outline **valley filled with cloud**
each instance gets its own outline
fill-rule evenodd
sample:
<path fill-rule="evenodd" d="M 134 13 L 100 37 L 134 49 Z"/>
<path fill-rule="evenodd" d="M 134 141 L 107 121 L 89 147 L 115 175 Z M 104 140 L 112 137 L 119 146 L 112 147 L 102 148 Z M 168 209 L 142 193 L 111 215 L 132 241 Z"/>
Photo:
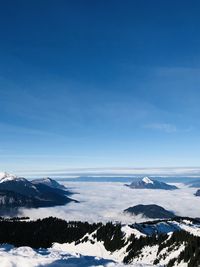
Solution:
<path fill-rule="evenodd" d="M 20 215 L 24 216 L 28 216 L 32 219 L 42 218 L 50 216 L 58 217 L 67 220 L 77 220 L 93 222 L 119 221 L 123 223 L 131 223 L 145 221 L 148 219 L 140 216 L 131 216 L 123 213 L 124 210 L 131 206 L 139 204 L 156 204 L 161 206 L 168 210 L 173 211 L 178 216 L 199 217 L 199 208 L 200 198 L 195 196 L 196 188 L 190 188 L 182 183 L 174 184 L 180 189 L 174 190 L 162 190 L 140 189 L 132 189 L 119 182 L 64 182 L 64 185 L 69 188 L 75 193 L 72 197 L 80 202 L 78 203 L 73 203 L 73 202 L 61 207 L 60 206 L 48 208 L 30 209 L 20 209 Z"/>

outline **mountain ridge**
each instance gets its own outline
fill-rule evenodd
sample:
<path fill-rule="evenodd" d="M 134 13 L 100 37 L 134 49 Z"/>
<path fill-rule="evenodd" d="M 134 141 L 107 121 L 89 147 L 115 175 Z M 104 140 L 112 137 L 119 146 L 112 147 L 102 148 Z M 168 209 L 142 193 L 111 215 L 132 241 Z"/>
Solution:
<path fill-rule="evenodd" d="M 128 186 L 129 188 L 136 189 L 155 189 L 170 190 L 174 190 L 179 188 L 174 185 L 172 185 L 162 182 L 152 179 L 146 176 L 141 179 L 138 179 L 134 181 L 130 184 L 128 185 L 127 183 L 126 186 Z"/>
<path fill-rule="evenodd" d="M 154 204 L 150 204 L 146 205 L 142 204 L 137 205 L 132 207 L 130 207 L 124 210 L 124 212 L 133 215 L 141 215 L 148 218 L 153 219 L 167 219 L 171 218 L 176 217 L 174 213 L 165 209 L 162 207 L 158 205 Z"/>
<path fill-rule="evenodd" d="M 68 197 L 72 192 L 52 179 L 47 181 L 51 184 L 47 186 L 46 179 L 42 179 L 33 184 L 33 181 L 29 181 L 23 177 L 18 177 L 14 175 L 11 175 L 7 173 L 0 173 L 0 204 L 1 212 L 7 212 L 8 209 L 15 209 L 26 207 L 32 208 L 47 207 L 51 207 L 59 205 L 64 205 L 70 202 L 77 202 L 77 201 Z"/>

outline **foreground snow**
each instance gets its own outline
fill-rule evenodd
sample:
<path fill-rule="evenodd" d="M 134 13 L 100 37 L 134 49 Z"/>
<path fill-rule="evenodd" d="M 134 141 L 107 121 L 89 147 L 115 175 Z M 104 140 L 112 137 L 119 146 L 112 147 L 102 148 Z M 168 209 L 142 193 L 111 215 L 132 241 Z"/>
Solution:
<path fill-rule="evenodd" d="M 4 245 L 0 247 L 0 266 L 3 267 L 44 267 L 42 266 L 51 267 L 62 267 L 66 266 L 71 267 L 83 267 L 96 266 L 103 267 L 101 266 L 112 267 L 121 267 L 125 266 L 125 265 L 118 263 L 113 262 L 115 261 L 89 256 L 82 256 L 78 253 L 74 253 L 70 254 L 64 250 L 54 248 L 34 250 L 29 247 L 23 247 L 15 248 L 9 245 Z M 149 267 L 153 265 L 131 264 L 133 265 L 126 265 L 128 267 Z"/>
<path fill-rule="evenodd" d="M 0 246 L 0 267 L 40 267 L 44 266 L 51 267 L 61 266 L 76 267 L 96 266 L 117 267 L 130 266 L 134 267 L 155 266 L 165 266 L 175 259 L 174 266 L 179 267 L 187 267 L 188 261 L 184 263 L 183 260 L 185 260 L 183 256 L 179 257 L 183 251 L 187 250 L 187 243 L 189 242 L 190 246 L 194 243 L 188 234 L 198 237 L 194 240 L 196 242 L 200 235 L 200 225 L 198 221 L 187 218 L 177 218 L 175 219 L 160 221 L 156 221 L 153 223 L 145 223 L 129 225 L 122 225 L 121 230 L 125 235 L 120 235 L 122 243 L 113 250 L 109 249 L 108 245 L 105 238 L 100 237 L 97 232 L 98 230 L 102 230 L 103 225 L 98 228 L 94 228 L 93 232 L 87 232 L 75 241 L 66 241 L 62 244 L 58 243 L 53 243 L 52 247 L 47 249 L 41 249 L 35 250 L 29 247 L 22 247 L 16 248 L 10 245 L 6 245 Z M 165 234 L 163 239 L 156 239 L 153 237 L 149 239 L 154 233 L 158 234 Z M 189 233 L 186 235 L 181 232 L 179 233 L 180 229 Z M 123 265 L 122 262 L 126 262 L 131 265 Z M 132 238 L 134 234 L 135 239 Z M 145 237 L 146 242 L 143 241 Z"/>

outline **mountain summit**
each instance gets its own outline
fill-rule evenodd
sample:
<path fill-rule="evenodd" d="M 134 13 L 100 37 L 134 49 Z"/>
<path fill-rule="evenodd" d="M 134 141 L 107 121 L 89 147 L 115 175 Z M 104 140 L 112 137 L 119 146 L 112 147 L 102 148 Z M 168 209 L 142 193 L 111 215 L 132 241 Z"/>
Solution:
<path fill-rule="evenodd" d="M 131 207 L 127 208 L 129 209 L 124 210 L 125 213 L 128 213 L 134 215 L 140 215 L 144 216 L 148 218 L 159 219 L 165 219 L 174 218 L 175 216 L 173 212 L 167 210 L 160 206 L 153 204 L 146 205 L 141 204 Z"/>
<path fill-rule="evenodd" d="M 51 178 L 38 180 L 36 182 L 27 180 L 26 178 L 20 177 L 3 172 L 4 173 L 0 173 L 0 206 L 1 212 L 8 209 L 16 209 L 24 207 L 34 208 L 43 207 L 50 207 L 58 205 L 64 205 L 74 200 L 67 196 L 73 194 L 63 186 Z"/>
<path fill-rule="evenodd" d="M 154 183 L 150 178 L 146 177 L 145 176 L 142 180 L 144 183 L 149 184 L 153 184 Z"/>
<path fill-rule="evenodd" d="M 6 172 L 0 172 L 0 183 L 8 180 L 14 180 L 19 178 L 15 175 L 10 174 Z"/>
<path fill-rule="evenodd" d="M 65 189 L 67 188 L 63 185 L 62 185 L 56 181 L 48 177 L 47 177 L 40 179 L 36 179 L 32 180 L 32 182 L 34 185 L 43 184 L 53 188 L 61 189 Z"/>
<path fill-rule="evenodd" d="M 137 180 L 133 181 L 130 185 L 125 185 L 127 186 L 134 189 L 155 189 L 172 190 L 177 189 L 177 187 L 173 185 L 168 184 L 166 183 L 151 179 L 148 177 L 144 177 L 144 178 Z"/>

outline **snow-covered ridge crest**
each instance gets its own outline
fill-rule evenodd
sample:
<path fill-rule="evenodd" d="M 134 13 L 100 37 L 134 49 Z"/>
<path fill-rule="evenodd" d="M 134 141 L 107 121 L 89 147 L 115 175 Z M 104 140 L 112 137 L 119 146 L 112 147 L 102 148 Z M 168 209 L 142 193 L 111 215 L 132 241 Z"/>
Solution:
<path fill-rule="evenodd" d="M 14 177 L 12 178 L 16 177 L 15 178 L 18 176 L 5 172 L 0 172 L 0 179 L 8 177 Z"/>
<path fill-rule="evenodd" d="M 7 181 L 17 180 L 15 179 L 19 180 L 17 179 L 23 179 L 18 177 L 18 176 L 11 174 L 10 174 L 6 172 L 0 172 L 0 183 Z"/>
<path fill-rule="evenodd" d="M 145 176 L 142 180 L 144 183 L 149 184 L 149 183 L 152 184 L 154 183 L 150 178 L 146 176 L 146 178 Z"/>

